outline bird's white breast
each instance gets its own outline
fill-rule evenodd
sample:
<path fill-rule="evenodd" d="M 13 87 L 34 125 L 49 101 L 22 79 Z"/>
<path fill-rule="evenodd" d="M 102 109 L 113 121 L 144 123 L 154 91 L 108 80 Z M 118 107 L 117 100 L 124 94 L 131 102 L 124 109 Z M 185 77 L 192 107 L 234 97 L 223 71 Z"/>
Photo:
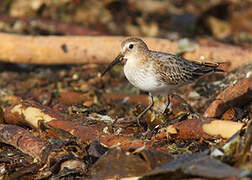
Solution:
<path fill-rule="evenodd" d="M 134 58 L 133 60 L 133 57 L 127 57 L 127 60 L 124 66 L 124 73 L 129 82 L 135 86 L 136 87 L 144 91 L 151 92 L 154 96 L 155 94 L 160 95 L 167 95 L 167 93 L 170 89 L 172 87 L 166 86 L 168 85 L 158 80 L 158 75 L 155 73 L 153 68 L 152 65 L 144 66 L 146 65 L 142 64 L 141 67 Z"/>

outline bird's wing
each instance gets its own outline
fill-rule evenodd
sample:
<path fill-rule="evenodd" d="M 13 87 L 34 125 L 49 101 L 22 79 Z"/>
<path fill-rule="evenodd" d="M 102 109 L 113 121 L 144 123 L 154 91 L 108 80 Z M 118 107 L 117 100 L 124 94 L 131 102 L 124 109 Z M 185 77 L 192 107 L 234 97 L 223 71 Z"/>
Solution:
<path fill-rule="evenodd" d="M 217 69 L 220 64 L 221 63 L 200 62 L 196 61 L 190 61 L 183 58 L 171 54 L 156 52 L 155 51 L 152 55 L 153 62 L 155 65 L 155 69 L 157 74 L 159 74 L 159 78 L 160 78 L 167 83 L 176 85 L 181 84 L 188 83 L 214 72 L 223 72 L 222 70 L 218 69 Z"/>

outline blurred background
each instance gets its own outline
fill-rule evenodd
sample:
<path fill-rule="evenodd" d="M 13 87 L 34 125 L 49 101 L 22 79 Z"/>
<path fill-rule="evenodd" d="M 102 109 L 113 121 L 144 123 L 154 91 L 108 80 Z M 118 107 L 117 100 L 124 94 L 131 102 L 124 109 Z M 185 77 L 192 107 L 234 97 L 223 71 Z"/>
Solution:
<path fill-rule="evenodd" d="M 202 38 L 212 38 L 224 42 L 238 45 L 250 48 L 252 47 L 252 0 L 151 0 L 77 0 L 0 0 L 0 31 L 23 34 L 42 35 L 112 35 L 135 36 L 144 36 L 164 38 L 175 40 L 186 37 L 193 39 Z"/>

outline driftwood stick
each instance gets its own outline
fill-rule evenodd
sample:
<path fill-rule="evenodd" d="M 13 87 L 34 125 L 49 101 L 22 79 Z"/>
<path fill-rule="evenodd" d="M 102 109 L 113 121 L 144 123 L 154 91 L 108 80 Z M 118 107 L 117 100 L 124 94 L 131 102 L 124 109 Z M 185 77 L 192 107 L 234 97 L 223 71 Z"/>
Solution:
<path fill-rule="evenodd" d="M 29 155 L 38 160 L 42 160 L 43 152 L 46 147 L 46 144 L 42 140 L 35 136 L 27 130 L 15 125 L 0 124 L 0 142 L 5 143 L 11 145 L 15 147 L 24 153 L 28 154 Z"/>
<path fill-rule="evenodd" d="M 95 63 L 108 63 L 112 61 L 115 56 L 119 53 L 121 41 L 126 37 L 106 36 L 33 36 L 17 35 L 5 33 L 0 33 L 0 60 L 5 62 L 20 63 L 27 63 L 47 65 L 52 64 L 72 64 Z M 224 61 L 232 62 L 228 70 L 231 70 L 239 66 L 252 60 L 252 50 L 247 49 L 206 40 L 198 40 L 199 48 L 192 52 L 185 53 L 184 57 L 194 60 L 199 60 L 202 55 L 206 61 Z M 177 42 L 172 42 L 166 39 L 148 38 L 143 38 L 147 43 L 150 49 L 172 53 L 174 53 L 177 47 Z"/>

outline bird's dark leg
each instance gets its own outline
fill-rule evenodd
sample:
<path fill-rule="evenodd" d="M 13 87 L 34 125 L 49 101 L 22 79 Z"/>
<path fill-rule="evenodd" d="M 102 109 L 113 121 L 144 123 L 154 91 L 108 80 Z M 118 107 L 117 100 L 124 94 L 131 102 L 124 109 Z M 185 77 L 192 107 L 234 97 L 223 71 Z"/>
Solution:
<path fill-rule="evenodd" d="M 165 107 L 162 112 L 164 114 L 170 103 L 170 95 L 167 95 L 167 100 L 165 106 Z"/>
<path fill-rule="evenodd" d="M 150 98 L 151 96 L 151 101 L 149 105 L 142 111 L 140 115 L 138 115 L 136 119 L 137 119 L 137 122 L 140 127 L 141 127 L 140 123 L 140 119 L 151 107 L 152 109 L 152 107 L 154 104 L 153 97 L 151 93 L 149 93 Z"/>

